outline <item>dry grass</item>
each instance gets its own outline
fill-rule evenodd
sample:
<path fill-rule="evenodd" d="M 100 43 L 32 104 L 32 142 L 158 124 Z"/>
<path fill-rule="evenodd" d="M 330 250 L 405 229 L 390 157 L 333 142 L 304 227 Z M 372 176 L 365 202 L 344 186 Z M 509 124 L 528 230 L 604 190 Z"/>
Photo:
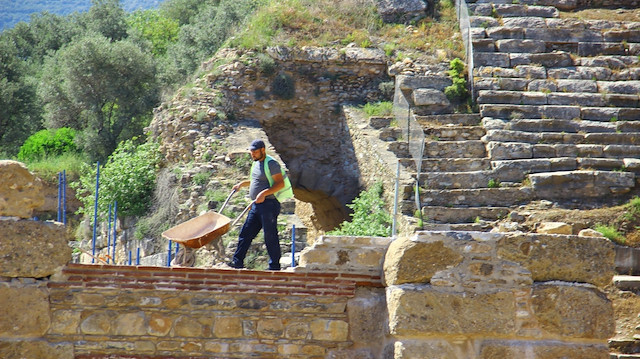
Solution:
<path fill-rule="evenodd" d="M 255 15 L 249 23 L 246 31 L 231 42 L 231 46 L 259 49 L 273 45 L 299 46 L 343 47 L 351 42 L 360 47 L 376 47 L 384 50 L 390 56 L 398 56 L 403 53 L 420 52 L 424 54 L 435 54 L 437 49 L 446 54 L 447 58 L 464 57 L 464 50 L 459 31 L 455 11 L 449 0 L 442 0 L 438 7 L 438 19 L 426 18 L 412 25 L 384 24 L 380 18 L 373 0 L 280 0 L 272 1 Z"/>
<path fill-rule="evenodd" d="M 627 21 L 640 22 L 640 9 L 586 9 L 584 10 L 569 12 L 560 12 L 560 18 L 574 18 L 582 20 L 596 20 L 619 21 Z"/>

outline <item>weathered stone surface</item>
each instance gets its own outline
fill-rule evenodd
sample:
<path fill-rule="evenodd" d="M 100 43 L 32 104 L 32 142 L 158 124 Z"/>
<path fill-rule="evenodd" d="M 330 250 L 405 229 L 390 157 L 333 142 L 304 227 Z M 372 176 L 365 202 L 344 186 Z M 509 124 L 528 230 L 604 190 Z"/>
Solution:
<path fill-rule="evenodd" d="M 487 146 L 488 153 L 489 157 L 493 160 L 525 159 L 529 159 L 533 157 L 532 148 L 532 144 L 522 143 L 513 143 L 493 142 L 489 142 Z"/>
<path fill-rule="evenodd" d="M 315 241 L 312 245 L 305 248 L 300 255 L 300 270 L 321 270 L 325 271 L 330 270 L 342 270 L 354 273 L 379 273 L 385 252 L 392 238 L 380 237 L 362 237 L 340 236 L 322 236 Z"/>
<path fill-rule="evenodd" d="M 529 40 L 507 39 L 497 40 L 495 43 L 497 50 L 501 52 L 516 53 L 541 53 L 546 51 L 546 42 L 539 40 Z"/>
<path fill-rule="evenodd" d="M 627 193 L 635 184 L 635 174 L 628 172 L 594 171 L 589 171 L 579 170 L 577 171 L 561 171 L 549 173 L 538 173 L 529 175 L 534 191 L 541 196 L 555 198 L 596 197 L 608 196 L 612 194 Z"/>
<path fill-rule="evenodd" d="M 439 238 L 432 241 L 430 239 L 422 240 L 414 240 L 407 238 L 400 238 L 391 243 L 385 257 L 384 266 L 384 281 L 387 286 L 408 283 L 427 283 L 436 272 L 458 264 L 464 259 L 460 254 L 449 248 L 445 247 L 444 242 Z"/>
<path fill-rule="evenodd" d="M 413 90 L 422 88 L 439 90 L 442 91 L 448 86 L 452 84 L 451 78 L 444 76 L 438 76 L 434 75 L 430 76 L 417 76 L 397 75 L 396 78 L 396 85 L 399 89 L 404 90 Z"/>
<path fill-rule="evenodd" d="M 573 229 L 571 225 L 563 222 L 541 222 L 536 229 L 536 233 L 548 234 L 552 234 L 573 235 Z"/>
<path fill-rule="evenodd" d="M 424 337 L 450 335 L 472 335 L 481 333 L 486 336 L 511 334 L 515 332 L 516 301 L 512 290 L 480 294 L 468 292 L 464 294 L 439 290 L 429 285 L 402 284 L 387 287 L 387 303 L 389 315 L 389 327 L 391 335 Z"/>
<path fill-rule="evenodd" d="M 450 105 L 450 103 L 443 92 L 435 89 L 420 88 L 413 91 L 413 101 L 416 106 L 427 106 L 441 108 L 446 107 Z"/>
<path fill-rule="evenodd" d="M 497 253 L 499 257 L 518 263 L 530 270 L 534 281 L 562 280 L 563 281 L 588 283 L 603 287 L 609 284 L 614 274 L 614 265 L 615 253 L 613 243 L 603 238 L 584 237 L 560 235 L 541 235 L 507 234 L 497 243 Z"/>
<path fill-rule="evenodd" d="M 414 359 L 435 358 L 440 359 L 460 357 L 460 348 L 443 339 L 417 340 L 408 340 L 399 340 L 389 344 L 385 349 L 383 357 L 385 359 Z M 473 357 L 474 353 L 466 353 L 465 357 Z"/>
<path fill-rule="evenodd" d="M 4 284 L 0 284 L 0 322 L 0 338 L 36 338 L 41 337 L 48 331 L 51 321 L 48 294 L 46 289 L 36 285 L 12 286 Z"/>
<path fill-rule="evenodd" d="M 592 287 L 575 285 L 570 283 L 559 283 L 554 282 L 547 284 L 534 284 L 532 295 L 532 307 L 541 329 L 550 334 L 565 337 L 596 339 L 608 339 L 614 334 L 615 326 L 612 303 L 607 298 L 605 294 Z"/>
<path fill-rule="evenodd" d="M 369 289 L 361 288 L 356 291 L 356 296 L 348 301 L 347 310 L 350 328 L 349 335 L 349 339 L 355 342 L 366 343 L 370 346 L 377 343 L 381 335 L 385 334 L 386 312 L 386 308 L 385 293 L 383 289 Z"/>
<path fill-rule="evenodd" d="M 134 312 L 132 313 L 124 313 L 119 315 L 115 318 L 114 329 L 114 334 L 117 335 L 133 336 L 134 335 L 142 335 L 147 334 L 147 327 L 145 321 L 145 312 Z"/>
<path fill-rule="evenodd" d="M 69 343 L 53 344 L 42 340 L 24 341 L 4 341 L 0 340 L 0 357 L 4 359 L 36 359 L 73 359 L 74 357 L 73 345 Z"/>
<path fill-rule="evenodd" d="M 54 273 L 56 269 L 71 261 L 71 249 L 68 245 L 68 241 L 72 239 L 63 224 L 51 222 L 42 222 L 26 220 L 0 220 L 0 233 L 2 233 L 2 240 L 0 240 L 0 273 L 5 276 L 12 277 L 28 277 L 37 278 L 46 277 Z"/>
<path fill-rule="evenodd" d="M 550 341 L 488 340 L 482 343 L 478 358 L 485 359 L 518 358 L 554 359 L 558 358 L 571 359 L 609 359 L 609 351 L 606 344 L 590 344 Z"/>
<path fill-rule="evenodd" d="M 57 310 L 52 312 L 51 317 L 51 325 L 50 332 L 57 334 L 75 334 L 79 325 L 81 316 L 81 312 L 74 310 Z"/>
<path fill-rule="evenodd" d="M 237 338 L 243 335 L 242 327 L 242 323 L 240 318 L 236 317 L 226 316 L 221 316 L 216 318 L 213 328 L 213 333 L 216 337 L 221 338 Z"/>
<path fill-rule="evenodd" d="M 312 339 L 316 340 L 327 341 L 342 341 L 347 340 L 348 336 L 349 329 L 349 325 L 346 321 L 338 320 L 316 319 L 311 322 L 309 326 L 312 334 Z"/>
<path fill-rule="evenodd" d="M 385 22 L 393 23 L 397 22 L 402 23 L 408 23 L 412 21 L 416 21 L 426 16 L 427 3 L 420 0 L 376 0 L 379 14 Z"/>
<path fill-rule="evenodd" d="M 33 210 L 38 207 L 44 205 L 44 195 L 41 193 L 42 189 L 42 182 L 21 163 L 16 161 L 8 160 L 0 160 L 0 216 L 27 218 L 31 217 Z"/>
<path fill-rule="evenodd" d="M 110 333 L 112 320 L 108 313 L 104 312 L 94 312 L 82 320 L 80 325 L 80 329 L 83 334 L 96 335 L 106 335 Z"/>

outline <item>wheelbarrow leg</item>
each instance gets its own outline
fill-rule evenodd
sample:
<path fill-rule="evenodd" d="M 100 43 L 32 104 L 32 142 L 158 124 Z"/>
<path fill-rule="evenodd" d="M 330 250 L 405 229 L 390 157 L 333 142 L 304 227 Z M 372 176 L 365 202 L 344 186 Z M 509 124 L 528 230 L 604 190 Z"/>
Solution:
<path fill-rule="evenodd" d="M 195 250 L 191 248 L 187 247 L 183 245 L 180 245 L 180 249 L 171 263 L 172 266 L 193 267 L 195 263 Z"/>

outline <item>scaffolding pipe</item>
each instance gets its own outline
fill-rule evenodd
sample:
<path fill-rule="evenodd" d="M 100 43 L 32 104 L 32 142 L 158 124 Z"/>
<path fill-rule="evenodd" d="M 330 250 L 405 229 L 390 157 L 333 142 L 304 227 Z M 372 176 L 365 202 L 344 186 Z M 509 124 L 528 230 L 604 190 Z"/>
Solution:
<path fill-rule="evenodd" d="M 291 257 L 291 267 L 295 267 L 296 266 L 295 259 L 295 225 L 292 225 L 292 243 L 291 248 L 292 252 Z"/>
<path fill-rule="evenodd" d="M 67 183 L 66 174 L 66 170 L 63 170 L 62 177 L 63 184 L 62 189 L 62 223 L 66 225 L 66 191 Z"/>
<path fill-rule="evenodd" d="M 107 263 L 109 263 L 109 254 L 111 246 L 111 226 L 112 212 L 112 208 L 111 203 L 108 208 L 108 219 L 107 238 Z"/>
<path fill-rule="evenodd" d="M 112 234 L 113 239 L 112 264 L 116 264 L 115 258 L 116 252 L 116 245 L 117 233 L 116 229 L 117 225 L 116 226 L 117 220 L 117 201 L 114 201 L 114 212 L 113 219 L 114 217 L 113 232 L 113 236 Z"/>

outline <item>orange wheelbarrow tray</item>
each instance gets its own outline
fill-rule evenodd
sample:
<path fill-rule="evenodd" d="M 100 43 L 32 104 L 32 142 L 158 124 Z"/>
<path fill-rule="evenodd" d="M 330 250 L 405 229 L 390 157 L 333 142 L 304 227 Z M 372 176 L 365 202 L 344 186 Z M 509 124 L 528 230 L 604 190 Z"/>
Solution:
<path fill-rule="evenodd" d="M 162 233 L 162 236 L 170 240 L 191 248 L 199 248 L 222 236 L 228 232 L 231 226 L 231 220 L 227 217 L 218 213 L 210 211 L 171 228 Z"/>

